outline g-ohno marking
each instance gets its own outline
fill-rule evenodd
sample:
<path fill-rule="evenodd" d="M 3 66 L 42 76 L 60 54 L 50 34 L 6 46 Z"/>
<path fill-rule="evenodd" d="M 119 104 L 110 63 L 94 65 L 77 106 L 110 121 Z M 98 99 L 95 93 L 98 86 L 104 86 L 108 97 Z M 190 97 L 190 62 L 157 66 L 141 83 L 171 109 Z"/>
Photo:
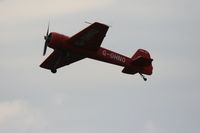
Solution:
<path fill-rule="evenodd" d="M 110 52 L 112 53 L 107 52 L 109 51 L 103 50 L 102 53 L 103 56 L 109 56 L 110 59 L 112 59 L 125 63 L 126 62 L 126 58 L 118 54 L 114 53 Z"/>

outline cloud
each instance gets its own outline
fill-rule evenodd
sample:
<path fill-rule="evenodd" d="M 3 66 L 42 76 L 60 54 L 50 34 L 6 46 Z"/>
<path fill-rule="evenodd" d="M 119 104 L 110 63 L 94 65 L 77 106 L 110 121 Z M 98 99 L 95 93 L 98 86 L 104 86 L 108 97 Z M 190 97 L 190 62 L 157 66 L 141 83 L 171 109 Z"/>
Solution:
<path fill-rule="evenodd" d="M 170 19 L 178 19 L 182 18 L 184 19 L 186 15 L 188 19 L 189 18 L 194 18 L 197 16 L 199 16 L 198 13 L 200 10 L 198 6 L 200 3 L 199 1 L 195 0 L 190 1 L 186 0 L 170 0 L 166 1 L 162 0 L 150 0 L 152 1 L 146 0 L 139 0 L 141 1 L 136 0 L 132 1 L 133 0 L 128 0 L 124 1 L 116 3 L 115 9 L 117 9 L 114 11 L 119 13 L 117 14 L 125 15 L 130 17 L 134 16 L 136 18 L 144 18 L 148 20 L 144 20 L 149 22 L 150 20 L 155 21 L 160 21 L 164 22 L 169 20 Z M 124 10 L 121 10 L 121 7 L 126 7 L 122 9 Z"/>
<path fill-rule="evenodd" d="M 16 116 L 23 110 L 20 102 L 19 101 L 16 101 L 12 102 L 1 102 L 0 105 L 0 124 L 7 122 L 8 120 Z"/>
<path fill-rule="evenodd" d="M 0 103 L 0 127 L 1 127 L 0 131 L 5 132 L 15 131 L 27 132 L 30 128 L 33 129 L 41 129 L 45 127 L 46 123 L 41 117 L 41 115 L 39 111 L 29 105 L 25 102 L 21 100 L 15 100 L 11 101 L 5 101 Z M 12 127 L 12 130 L 9 128 Z"/>
<path fill-rule="evenodd" d="M 1 3 L 0 6 L 0 13 L 1 17 L 7 20 L 28 20 L 37 18 L 50 17 L 61 14 L 65 14 L 78 13 L 85 11 L 87 11 L 101 8 L 105 7 L 111 4 L 112 2 L 112 0 L 103 0 L 99 1 L 87 0 L 82 1 L 82 0 L 57 0 L 58 1 L 50 0 L 37 0 L 33 1 L 19 0 L 13 0 L 11 1 L 6 1 Z"/>
<path fill-rule="evenodd" d="M 145 124 L 144 131 L 144 133 L 161 133 L 160 129 L 156 123 L 154 122 L 156 121 L 151 120 L 147 120 Z"/>

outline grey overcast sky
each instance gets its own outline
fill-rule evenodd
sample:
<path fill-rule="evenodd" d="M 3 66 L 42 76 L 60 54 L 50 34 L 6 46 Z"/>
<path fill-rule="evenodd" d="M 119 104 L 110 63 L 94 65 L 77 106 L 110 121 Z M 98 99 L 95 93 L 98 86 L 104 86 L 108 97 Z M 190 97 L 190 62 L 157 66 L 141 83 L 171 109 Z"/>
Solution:
<path fill-rule="evenodd" d="M 0 133 L 54 133 L 200 133 L 200 81 L 199 83 L 200 67 L 200 0 L 194 0 L 100 0 L 0 0 L 0 114 Z M 144 82 L 139 75 L 127 75 L 121 73 L 122 68 L 117 66 L 112 65 L 88 59 L 83 60 L 66 67 L 59 69 L 58 73 L 54 75 L 48 71 L 40 68 L 39 65 L 46 57 L 42 56 L 44 42 L 43 37 L 46 32 L 47 25 L 50 19 L 50 30 L 59 32 L 70 36 L 88 26 L 84 21 L 94 22 L 96 21 L 111 25 L 102 46 L 131 57 L 137 49 L 143 48 L 149 51 L 153 59 L 154 72 L 152 76 L 148 76 L 148 81 Z M 53 51 L 49 48 L 47 55 Z"/>

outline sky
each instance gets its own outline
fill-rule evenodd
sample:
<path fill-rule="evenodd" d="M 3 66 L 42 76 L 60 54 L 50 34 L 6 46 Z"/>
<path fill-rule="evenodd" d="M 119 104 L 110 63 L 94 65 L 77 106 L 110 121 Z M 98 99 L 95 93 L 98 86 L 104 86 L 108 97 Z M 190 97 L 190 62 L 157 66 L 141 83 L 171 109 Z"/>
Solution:
<path fill-rule="evenodd" d="M 200 1 L 196 0 L 125 0 L 121 1 L 117 0 L 47 0 L 0 0 L 0 100 L 0 132 L 5 133 L 72 133 L 173 133 L 200 133 L 200 89 L 200 84 L 198 80 L 200 72 L 200 64 L 199 57 L 200 41 L 199 37 L 200 33 Z M 55 74 L 39 67 L 40 63 L 53 51 L 49 47 L 46 56 L 42 56 L 44 44 L 44 38 L 49 20 L 50 22 L 50 31 L 54 31 L 71 36 L 88 26 L 84 21 L 95 22 L 100 22 L 111 26 L 101 46 L 131 57 L 137 49 L 142 48 L 148 50 L 154 60 L 153 63 L 154 68 L 152 76 L 147 76 L 148 80 L 145 83 L 138 74 L 134 75 L 128 75 L 121 73 L 122 67 L 96 61 L 89 59 L 85 59 L 71 65 L 62 68 Z"/>

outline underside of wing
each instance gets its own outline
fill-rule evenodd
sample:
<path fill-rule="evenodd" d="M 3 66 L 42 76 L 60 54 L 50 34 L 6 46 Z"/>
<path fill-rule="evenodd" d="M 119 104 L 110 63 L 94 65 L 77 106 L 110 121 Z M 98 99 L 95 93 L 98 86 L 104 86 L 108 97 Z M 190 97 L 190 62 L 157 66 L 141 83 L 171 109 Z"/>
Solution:
<path fill-rule="evenodd" d="M 92 50 L 94 51 L 98 50 L 107 32 L 109 27 L 107 25 L 96 22 L 94 23 L 88 27 L 71 37 L 68 41 L 68 43 L 74 46 L 83 48 L 88 50 Z"/>
<path fill-rule="evenodd" d="M 55 70 L 58 68 L 62 67 L 66 65 L 68 65 L 75 62 L 85 58 L 85 57 L 69 52 L 66 52 L 64 53 L 60 51 L 56 50 L 39 66 L 46 69 Z"/>

